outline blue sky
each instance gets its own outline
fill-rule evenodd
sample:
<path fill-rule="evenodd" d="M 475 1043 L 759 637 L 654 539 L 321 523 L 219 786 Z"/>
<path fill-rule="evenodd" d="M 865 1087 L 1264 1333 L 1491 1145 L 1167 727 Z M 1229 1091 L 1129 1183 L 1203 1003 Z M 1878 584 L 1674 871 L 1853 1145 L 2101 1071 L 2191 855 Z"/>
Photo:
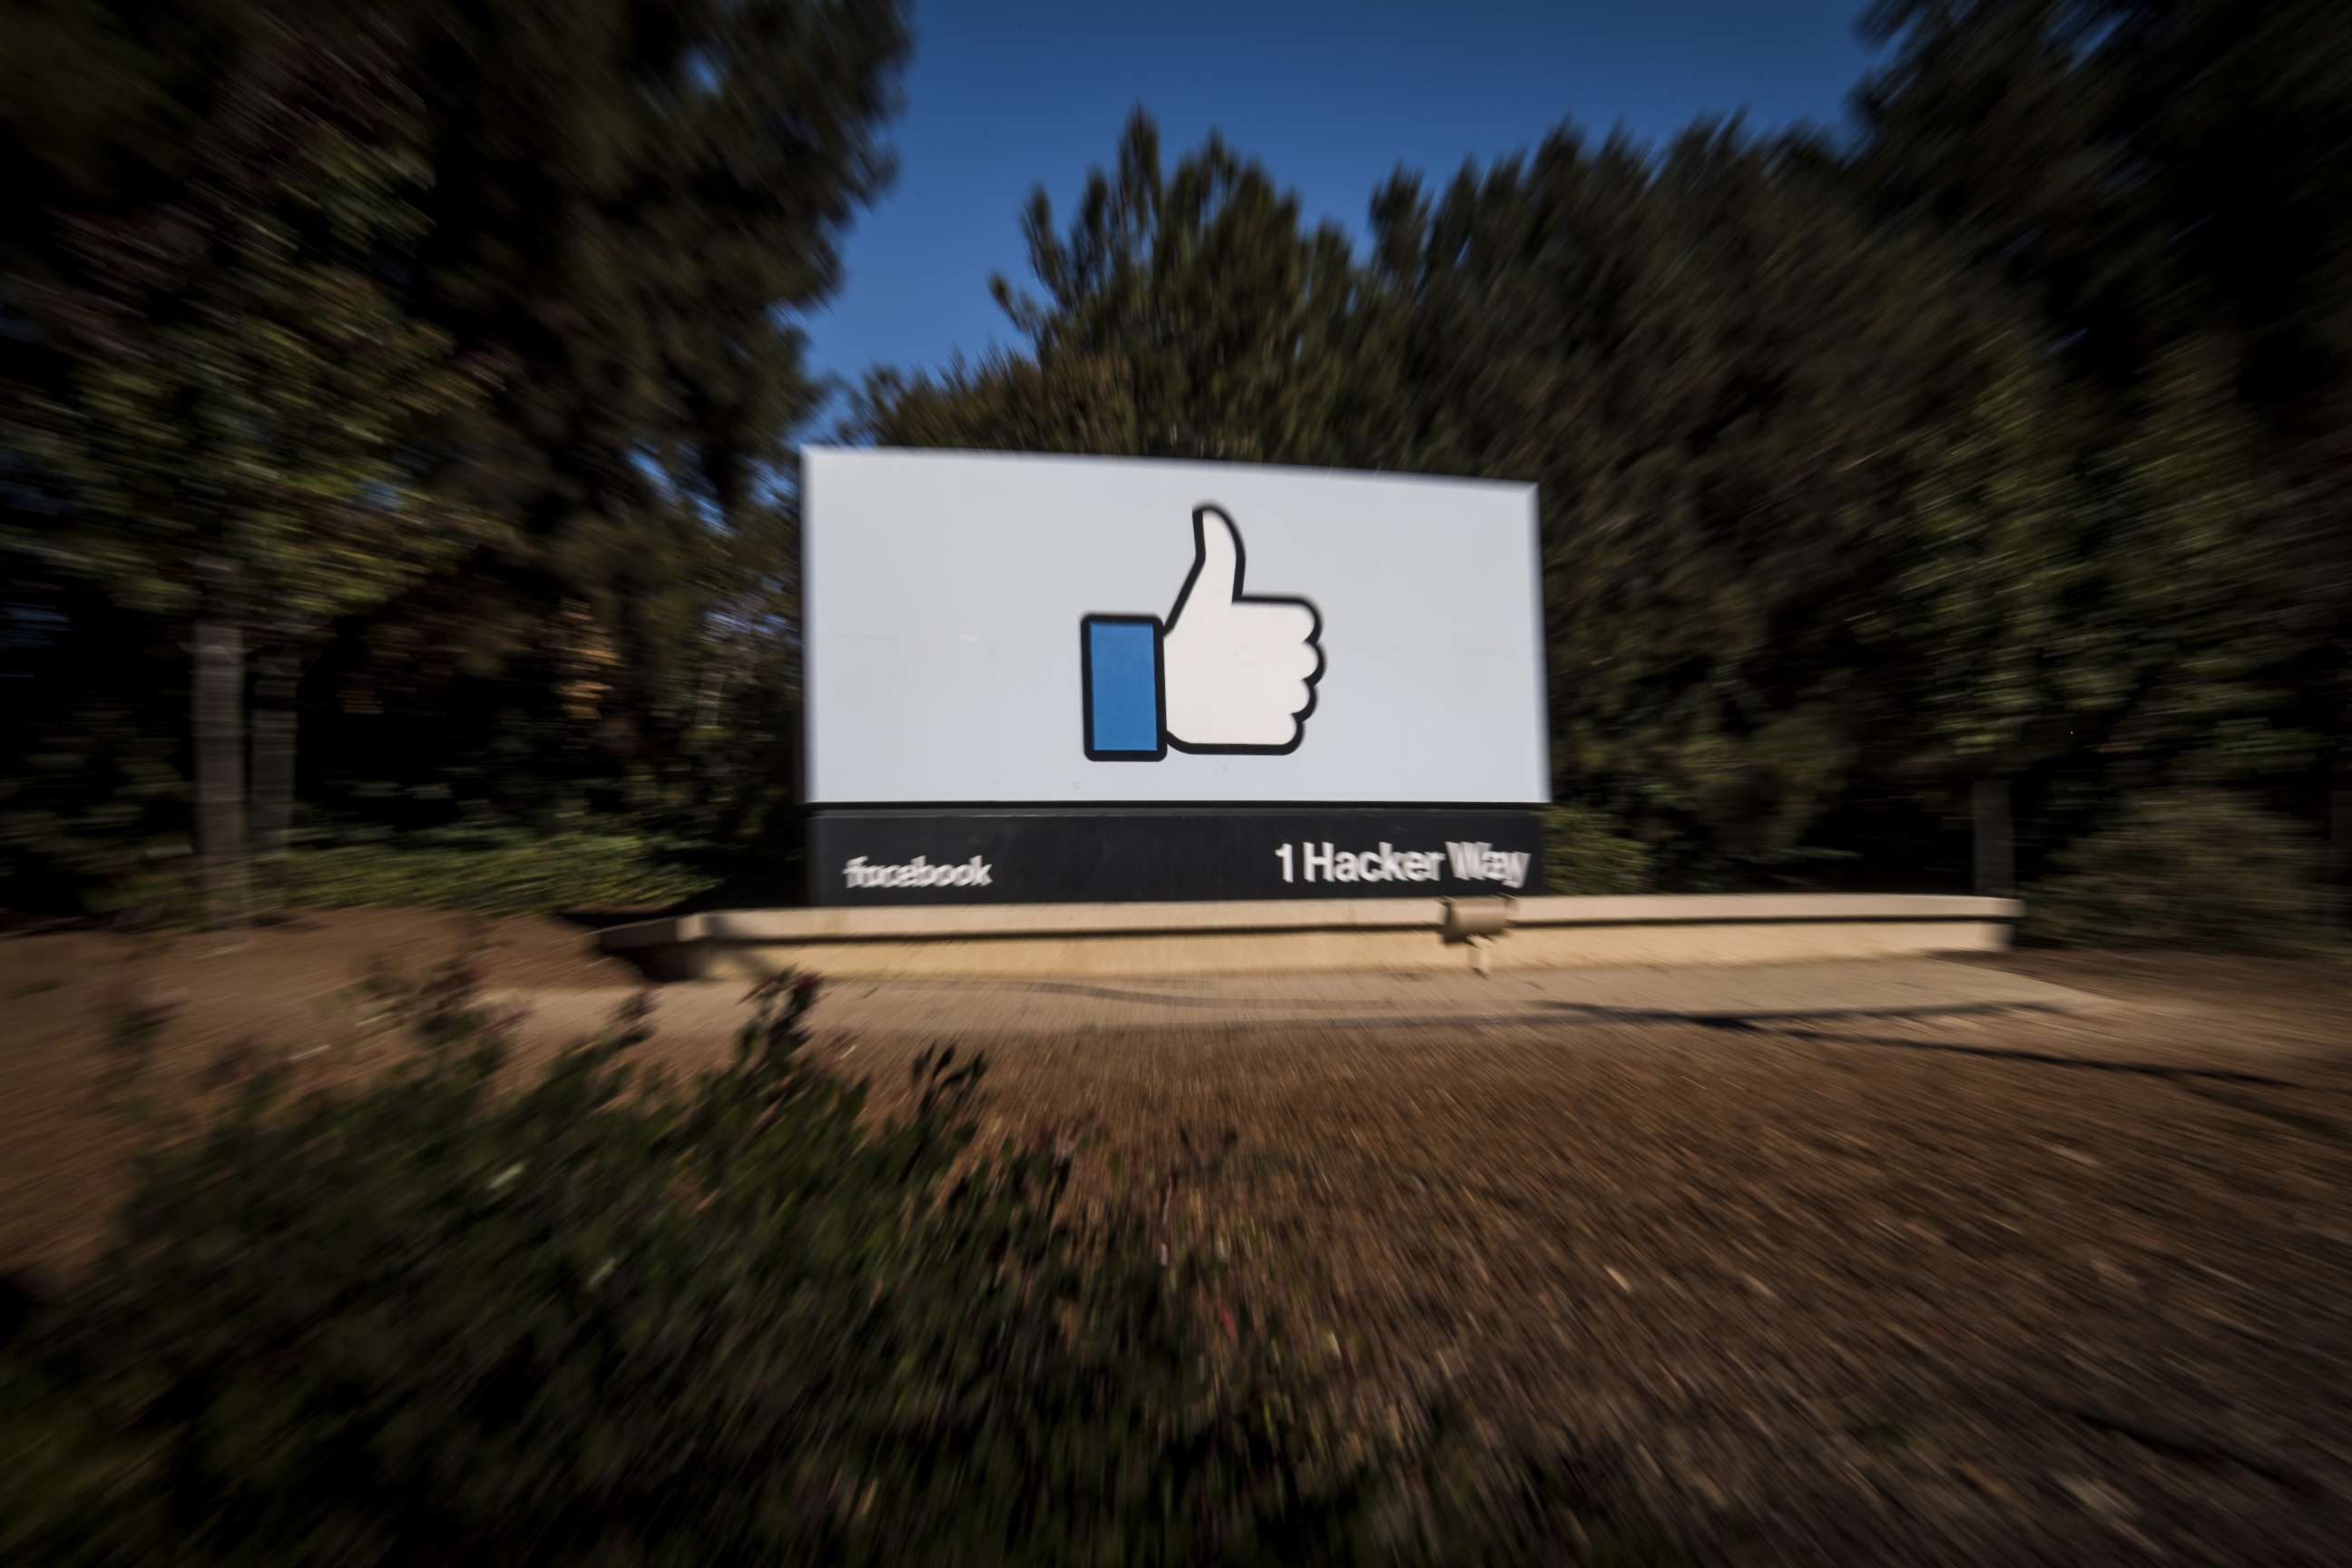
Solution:
<path fill-rule="evenodd" d="M 905 79 L 906 108 L 889 133 L 901 161 L 897 183 L 848 236 L 845 285 L 830 307 L 805 320 L 814 367 L 854 382 L 873 363 L 933 367 L 959 349 L 972 358 L 1013 335 L 986 290 L 992 270 L 1026 282 L 1019 216 L 1032 188 L 1042 184 L 1066 219 L 1090 169 L 1108 162 L 1126 116 L 1139 104 L 1157 118 L 1168 162 L 1217 131 L 1300 195 L 1307 218 L 1332 217 L 1360 236 L 1370 193 L 1400 163 L 1443 179 L 1469 159 L 1486 162 L 1529 146 L 1565 119 L 1597 137 L 1618 125 L 1656 142 L 1704 114 L 1745 110 L 1752 126 L 1836 122 L 1870 56 L 1854 31 L 1860 0 L 915 0 L 916 57 Z"/>

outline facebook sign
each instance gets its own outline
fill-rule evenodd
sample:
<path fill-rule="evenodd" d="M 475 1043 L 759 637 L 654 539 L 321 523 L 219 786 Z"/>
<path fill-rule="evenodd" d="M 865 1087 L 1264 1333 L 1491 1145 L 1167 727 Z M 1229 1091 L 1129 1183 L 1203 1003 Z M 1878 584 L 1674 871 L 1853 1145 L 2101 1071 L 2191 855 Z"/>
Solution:
<path fill-rule="evenodd" d="M 803 454 L 803 634 L 811 894 L 821 903 L 1352 897 L 1537 890 L 1540 807 L 1549 798 L 1535 491 L 1527 486 L 1250 466 L 879 450 L 814 449 Z"/>

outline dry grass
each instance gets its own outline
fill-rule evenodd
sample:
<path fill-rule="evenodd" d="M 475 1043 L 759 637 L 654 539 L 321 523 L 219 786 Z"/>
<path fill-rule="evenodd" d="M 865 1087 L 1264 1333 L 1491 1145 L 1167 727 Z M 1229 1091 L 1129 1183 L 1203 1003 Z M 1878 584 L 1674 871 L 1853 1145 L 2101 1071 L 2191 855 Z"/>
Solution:
<path fill-rule="evenodd" d="M 1304 1026 L 1032 1038 L 991 1047 L 993 1114 L 1007 1132 L 1091 1116 L 1103 1127 L 1090 1180 L 1171 1159 L 1181 1128 L 1235 1151 L 1192 1201 L 1242 1254 L 1253 1283 L 1330 1335 L 1372 1391 L 1448 1383 L 1485 1430 L 1547 1461 L 1546 1485 L 1631 1492 L 1697 1555 L 1843 1562 L 2337 1562 L 2352 1525 L 2352 984 L 2340 968 L 2031 955 L 2005 961 L 2133 1004 L 2098 1016 L 1860 1021 L 1794 1027 L 1579 1023 L 1345 1032 Z M 84 982 L 27 993 L 63 957 L 26 944 L 0 943 L 11 1065 L 0 1263 L 68 1266 L 87 1254 L 128 1152 L 97 1108 L 96 993 Z M 394 934 L 352 926 L 308 954 L 257 947 L 243 979 L 287 1029 L 297 989 L 331 997 L 342 978 L 326 952 Z M 490 964 L 501 984 L 612 983 L 559 927 L 507 922 Z M 918 1043 L 871 1039 L 828 1047 L 889 1100 Z M 163 1075 L 192 1075 L 219 1041 L 166 1040 Z M 448 951 L 444 922 L 415 952 Z"/>

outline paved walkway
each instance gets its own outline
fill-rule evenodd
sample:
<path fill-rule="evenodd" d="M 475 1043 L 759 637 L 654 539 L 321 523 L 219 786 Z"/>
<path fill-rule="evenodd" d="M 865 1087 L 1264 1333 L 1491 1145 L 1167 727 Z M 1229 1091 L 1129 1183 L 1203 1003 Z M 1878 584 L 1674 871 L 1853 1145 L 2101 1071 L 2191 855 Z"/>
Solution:
<path fill-rule="evenodd" d="M 886 979 L 837 981 L 821 997 L 815 1020 L 825 1032 L 951 1041 L 1178 1029 L 1314 1026 L 1360 1029 L 1453 1025 L 1713 1022 L 1743 1017 L 1758 1023 L 1953 1017 L 2007 1013 L 2082 1014 L 2112 1011 L 2117 1004 L 2083 991 L 1983 966 L 1927 958 L 1766 966 L 1509 971 L 1493 976 L 1343 973 L 1187 979 Z M 497 999 L 530 1008 L 532 1034 L 570 1037 L 592 1032 L 635 992 L 617 989 L 505 991 Z M 656 987 L 657 1026 L 664 1032 L 731 1032 L 744 1019 L 742 982 Z"/>

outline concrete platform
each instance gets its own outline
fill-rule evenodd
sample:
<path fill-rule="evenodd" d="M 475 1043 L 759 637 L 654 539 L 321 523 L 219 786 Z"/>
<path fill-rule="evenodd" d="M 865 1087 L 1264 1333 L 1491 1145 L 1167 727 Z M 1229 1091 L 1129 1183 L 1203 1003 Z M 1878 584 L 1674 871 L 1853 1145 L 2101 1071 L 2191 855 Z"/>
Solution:
<path fill-rule="evenodd" d="M 1030 978 L 831 980 L 818 1001 L 814 1023 L 825 1037 L 917 1037 L 940 1043 L 1089 1035 L 1121 1037 L 1159 1030 L 1338 1028 L 1350 1031 L 1435 1026 L 1632 1025 L 1721 1022 L 1833 1027 L 1843 1021 L 1943 1020 L 1993 1014 L 2097 1014 L 2116 1005 L 2081 990 L 1989 967 L 1918 957 L 1780 965 L 1523 970 L 1482 978 L 1462 971 L 1426 975 L 1347 973 L 1125 981 Z M 656 994 L 656 1026 L 663 1037 L 719 1041 L 730 1037 L 749 1016 L 742 983 L 711 982 L 666 986 Z M 530 1032 L 557 1042 L 595 1033 L 635 992 L 612 989 L 503 991 L 492 1002 L 528 1010 Z"/>
<path fill-rule="evenodd" d="M 634 923 L 603 932 L 601 945 L 657 981 L 753 978 L 790 967 L 836 977 L 1199 976 L 1334 972 L 1405 973 L 1646 965 L 1675 966 L 1805 963 L 2004 950 L 2022 906 L 2016 900 L 1930 896 L 1759 895 L 1612 898 L 1542 898 L 1456 905 L 1488 912 L 1501 927 L 1491 940 L 1451 942 L 1448 900 L 1395 899 L 1200 903 L 913 907 L 720 912 Z"/>

